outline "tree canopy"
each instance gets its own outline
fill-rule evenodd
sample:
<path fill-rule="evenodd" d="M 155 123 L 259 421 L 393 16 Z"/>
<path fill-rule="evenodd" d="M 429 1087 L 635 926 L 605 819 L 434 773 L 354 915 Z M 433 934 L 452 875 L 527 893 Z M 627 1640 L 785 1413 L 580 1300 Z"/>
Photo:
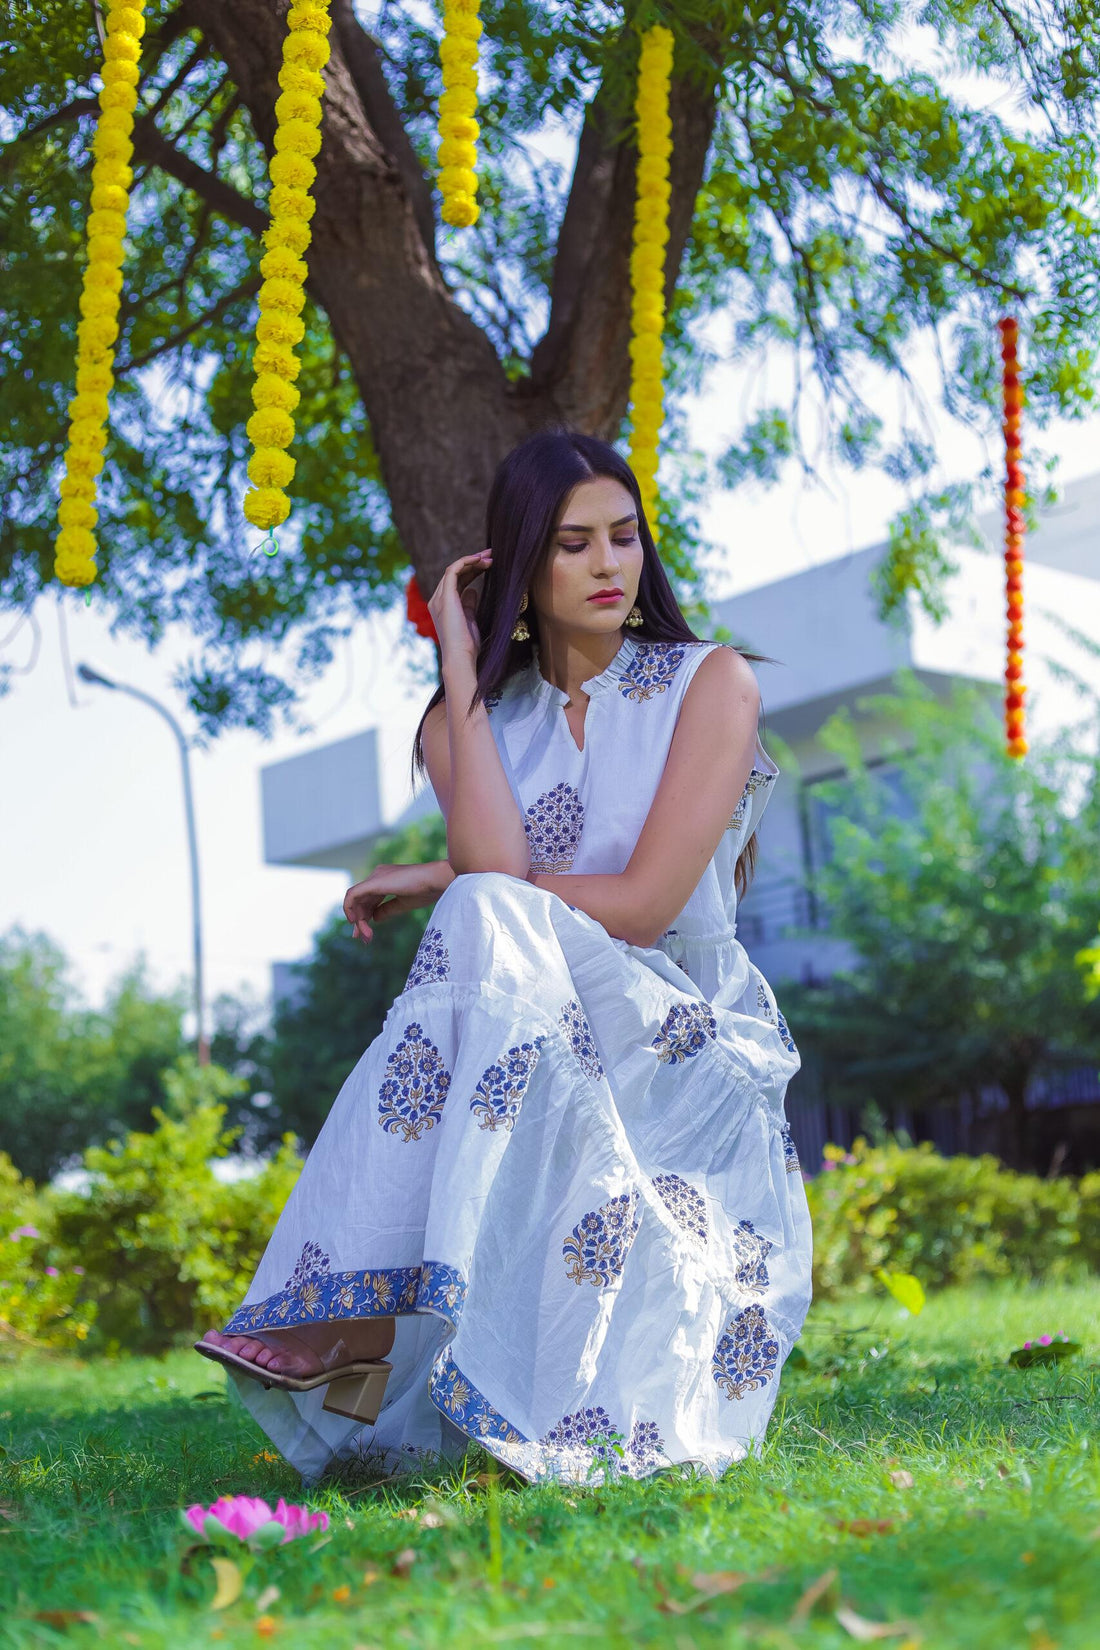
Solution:
<path fill-rule="evenodd" d="M 251 555 L 258 535 L 243 521 L 251 349 L 286 0 L 149 0 L 135 128 L 135 163 L 107 463 L 101 476 L 98 581 L 117 626 L 154 643 L 173 620 L 188 624 L 202 649 L 177 682 L 204 732 L 293 720 L 297 683 L 322 670 L 351 618 L 395 599 L 413 568 L 426 595 L 449 560 L 480 547 L 487 487 L 502 453 L 531 430 L 557 419 L 618 442 L 628 429 L 631 235 L 634 211 L 633 95 L 640 29 L 659 20 L 674 30 L 670 233 L 666 261 L 668 412 L 663 438 L 661 553 L 686 613 L 703 611 L 696 504 L 705 486 L 775 476 L 785 456 L 811 463 L 799 387 L 815 381 L 827 399 L 831 456 L 856 467 L 873 461 L 910 488 L 880 585 L 886 608 L 911 587 L 934 609 L 943 561 L 938 526 L 965 514 L 966 495 L 931 483 L 935 455 L 916 411 L 893 430 L 869 388 L 879 367 L 905 385 L 915 339 L 935 339 L 949 412 L 991 432 L 999 419 L 994 319 L 1008 307 L 1021 318 L 1030 424 L 1090 405 L 1100 320 L 1097 207 L 1100 22 L 1084 0 L 664 0 L 483 0 L 478 224 L 445 231 L 433 182 L 440 75 L 438 15 L 424 4 L 335 0 L 307 288 L 292 514 L 277 561 Z M 99 56 L 95 6 L 46 1 L 7 10 L 0 74 L 2 122 L 0 607 L 26 608 L 50 582 L 89 198 Z M 730 354 L 750 364 L 781 348 L 797 365 L 790 403 L 755 408 L 710 471 L 686 446 L 684 404 L 716 365 L 715 317 L 728 319 Z M 269 666 L 262 646 L 294 638 L 291 681 Z M 919 40 L 927 65 L 905 60 Z"/>

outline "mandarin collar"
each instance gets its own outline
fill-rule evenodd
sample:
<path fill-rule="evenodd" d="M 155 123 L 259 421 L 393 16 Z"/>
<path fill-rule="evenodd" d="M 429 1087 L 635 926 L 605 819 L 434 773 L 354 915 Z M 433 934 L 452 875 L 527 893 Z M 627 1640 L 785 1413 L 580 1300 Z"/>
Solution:
<path fill-rule="evenodd" d="M 603 671 L 580 684 L 580 689 L 591 698 L 613 689 L 621 677 L 628 671 L 641 644 L 628 632 L 624 632 L 621 646 L 609 664 Z M 532 642 L 532 656 L 524 670 L 527 686 L 537 699 L 560 705 L 567 704 L 570 696 L 567 692 L 548 681 L 543 675 L 540 668 L 538 642 Z"/>

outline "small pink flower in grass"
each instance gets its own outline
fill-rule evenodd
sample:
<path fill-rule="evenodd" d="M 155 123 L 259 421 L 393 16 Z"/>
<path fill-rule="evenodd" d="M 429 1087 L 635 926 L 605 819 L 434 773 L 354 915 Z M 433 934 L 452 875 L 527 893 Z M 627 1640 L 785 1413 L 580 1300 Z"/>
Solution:
<path fill-rule="evenodd" d="M 208 1541 L 233 1544 L 238 1541 L 245 1542 L 254 1550 L 263 1550 L 315 1532 L 328 1530 L 329 1516 L 323 1512 L 311 1512 L 305 1507 L 287 1503 L 281 1497 L 274 1510 L 261 1498 L 239 1495 L 221 1497 L 208 1507 L 196 1503 L 180 1513 L 184 1527 L 188 1532 Z"/>
<path fill-rule="evenodd" d="M 41 1235 L 39 1230 L 34 1226 L 30 1224 L 25 1224 L 12 1231 L 10 1237 L 12 1241 L 17 1241 L 25 1237 L 34 1239 L 38 1239 Z"/>
<path fill-rule="evenodd" d="M 58 1267 L 53 1266 L 48 1266 L 44 1268 L 45 1276 L 56 1277 L 60 1275 Z"/>
<path fill-rule="evenodd" d="M 71 1269 L 73 1274 L 82 1276 L 85 1275 L 85 1268 L 81 1266 L 75 1266 Z"/>

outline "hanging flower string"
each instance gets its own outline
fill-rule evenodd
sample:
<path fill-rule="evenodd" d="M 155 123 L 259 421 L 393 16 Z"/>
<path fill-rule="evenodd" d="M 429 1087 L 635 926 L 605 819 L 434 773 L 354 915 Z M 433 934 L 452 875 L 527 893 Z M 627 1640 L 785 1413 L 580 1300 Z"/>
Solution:
<path fill-rule="evenodd" d="M 55 540 L 55 572 L 63 584 L 89 587 L 96 577 L 96 477 L 102 468 L 107 437 L 108 395 L 114 381 L 112 370 L 122 281 L 123 241 L 133 173 L 131 166 L 133 114 L 137 100 L 141 38 L 145 32 L 144 0 L 107 0 L 100 109 L 93 145 L 91 209 L 88 221 L 88 256 L 79 303 L 82 318 L 77 327 L 76 394 L 67 407 L 70 419 L 58 513 L 60 528 Z"/>
<path fill-rule="evenodd" d="M 269 532 L 263 546 L 269 556 L 277 546 L 271 531 L 289 516 L 290 502 L 285 492 L 297 466 L 287 450 L 295 434 L 293 414 L 301 396 L 294 382 L 301 368 L 295 349 L 306 331 L 301 316 L 307 267 L 303 257 L 311 241 L 310 221 L 316 208 L 310 191 L 317 172 L 312 158 L 320 149 L 323 82 L 321 70 L 329 58 L 329 0 L 292 0 L 278 81 L 283 92 L 276 102 L 275 152 L 270 163 L 269 225 L 262 236 L 267 250 L 259 265 L 264 279 L 258 295 L 260 312 L 252 361 L 255 377 L 251 394 L 256 409 L 245 427 L 254 449 L 247 466 L 252 485 L 242 504 L 247 521 Z"/>
<path fill-rule="evenodd" d="M 664 272 L 670 190 L 671 122 L 669 112 L 669 89 L 673 51 L 673 34 L 666 26 L 657 25 L 643 33 L 636 98 L 638 165 L 633 246 L 631 264 L 633 297 L 630 351 L 632 366 L 632 431 L 630 461 L 639 483 L 643 507 L 655 541 L 658 537 L 657 494 L 658 439 L 663 418 L 662 334 L 664 323 Z"/>
<path fill-rule="evenodd" d="M 439 107 L 438 181 L 443 200 L 441 215 L 445 222 L 462 228 L 476 223 L 480 212 L 474 197 L 478 188 L 475 145 L 480 129 L 476 120 L 478 42 L 483 31 L 478 15 L 478 0 L 443 0 L 444 35 L 440 45 L 443 86 Z"/>
<path fill-rule="evenodd" d="M 1020 424 L 1023 395 L 1017 360 L 1018 327 L 1015 318 L 1007 317 L 999 322 L 1003 368 L 1003 428 L 1006 452 L 1006 465 L 1004 489 L 1006 517 L 1005 554 L 1007 617 L 1007 656 L 1005 674 L 1005 717 L 1006 749 L 1010 756 L 1021 757 L 1027 753 L 1028 745 L 1024 733 L 1025 720 L 1024 699 L 1027 690 L 1023 682 L 1023 594 L 1022 590 L 1024 523 L 1024 474 L 1021 464 Z"/>

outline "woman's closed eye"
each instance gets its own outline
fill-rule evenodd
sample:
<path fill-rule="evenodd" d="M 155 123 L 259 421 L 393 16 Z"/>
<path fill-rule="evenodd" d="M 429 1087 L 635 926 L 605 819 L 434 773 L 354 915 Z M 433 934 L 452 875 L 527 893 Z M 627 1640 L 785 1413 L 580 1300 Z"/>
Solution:
<path fill-rule="evenodd" d="M 587 541 L 571 542 L 559 541 L 559 547 L 567 550 L 574 551 L 582 550 L 587 547 Z M 617 538 L 613 540 L 616 545 L 622 547 L 627 547 L 635 542 L 637 534 L 633 534 L 626 538 Z"/>

